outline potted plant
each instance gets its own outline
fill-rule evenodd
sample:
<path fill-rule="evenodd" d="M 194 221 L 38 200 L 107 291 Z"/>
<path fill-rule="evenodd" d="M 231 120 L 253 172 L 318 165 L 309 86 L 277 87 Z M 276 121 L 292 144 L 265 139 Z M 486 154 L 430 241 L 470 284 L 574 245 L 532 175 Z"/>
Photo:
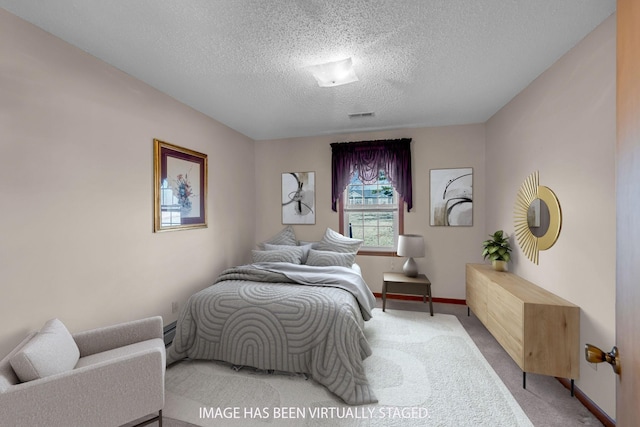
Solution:
<path fill-rule="evenodd" d="M 490 259 L 494 269 L 498 271 L 507 271 L 507 263 L 511 257 L 510 253 L 512 249 L 508 240 L 508 236 L 501 229 L 488 236 L 492 238 L 483 242 L 483 255 L 484 259 Z"/>

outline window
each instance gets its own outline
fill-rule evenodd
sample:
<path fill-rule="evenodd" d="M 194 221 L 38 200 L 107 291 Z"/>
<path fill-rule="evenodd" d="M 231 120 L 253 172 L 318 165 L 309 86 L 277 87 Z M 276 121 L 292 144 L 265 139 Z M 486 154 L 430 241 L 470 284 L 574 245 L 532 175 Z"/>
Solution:
<path fill-rule="evenodd" d="M 397 236 L 403 232 L 402 200 L 391 184 L 383 171 L 379 171 L 377 179 L 374 183 L 363 184 L 357 172 L 352 175 L 340 203 L 341 225 L 340 231 L 343 235 L 363 240 L 364 243 L 360 251 L 361 254 L 382 254 L 386 255 L 395 251 Z"/>
<path fill-rule="evenodd" d="M 405 201 L 409 212 L 413 206 L 412 191 L 410 138 L 405 139 L 331 143 L 332 155 L 332 190 L 331 209 L 339 213 L 339 222 L 340 232 L 346 236 L 360 237 L 365 244 L 358 254 L 373 255 L 394 255 L 398 235 L 403 234 L 404 206 Z"/>
<path fill-rule="evenodd" d="M 160 188 L 161 224 L 164 227 L 174 226 L 182 224 L 181 217 L 181 208 L 179 204 L 178 198 L 175 197 L 173 190 L 169 185 L 167 179 L 164 179 Z"/>

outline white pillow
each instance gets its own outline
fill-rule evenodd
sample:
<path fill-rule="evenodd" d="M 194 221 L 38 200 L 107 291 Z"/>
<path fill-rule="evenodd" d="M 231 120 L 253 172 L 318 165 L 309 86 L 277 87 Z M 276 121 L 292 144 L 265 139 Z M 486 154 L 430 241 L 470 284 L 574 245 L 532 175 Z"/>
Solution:
<path fill-rule="evenodd" d="M 303 256 L 303 249 L 299 247 L 292 247 L 291 249 L 277 250 L 267 250 L 263 251 L 257 250 L 252 250 L 253 263 L 264 262 L 284 262 L 297 264 L 301 264 Z"/>
<path fill-rule="evenodd" d="M 39 332 L 10 359 L 10 363 L 20 381 L 25 382 L 38 379 L 72 370 L 76 366 L 80 355 L 78 347 L 70 333 L 61 321 L 57 319 L 52 319 L 47 322 Z"/>
<path fill-rule="evenodd" d="M 267 244 L 283 245 L 292 246 L 297 246 L 297 240 L 295 236 L 295 232 L 291 226 L 287 226 L 278 233 L 267 240 L 257 245 L 262 249 L 264 249 L 264 245 Z"/>
<path fill-rule="evenodd" d="M 317 249 L 325 251 L 331 251 L 343 253 L 357 253 L 363 242 L 362 240 L 346 237 L 339 233 L 327 227 L 325 234 L 319 243 Z"/>
<path fill-rule="evenodd" d="M 331 251 L 323 251 L 311 249 L 306 262 L 307 265 L 316 266 L 339 266 L 351 268 L 355 261 L 356 253 L 342 253 Z"/>

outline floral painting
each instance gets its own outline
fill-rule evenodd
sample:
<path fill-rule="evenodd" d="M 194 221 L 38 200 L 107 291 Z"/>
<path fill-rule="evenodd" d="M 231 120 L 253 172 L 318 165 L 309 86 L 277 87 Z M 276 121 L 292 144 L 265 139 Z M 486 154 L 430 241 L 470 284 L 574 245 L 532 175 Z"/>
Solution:
<path fill-rule="evenodd" d="M 155 165 L 154 170 L 155 184 L 154 231 L 159 231 L 206 227 L 206 214 L 205 216 L 207 185 L 207 155 L 154 139 Z"/>

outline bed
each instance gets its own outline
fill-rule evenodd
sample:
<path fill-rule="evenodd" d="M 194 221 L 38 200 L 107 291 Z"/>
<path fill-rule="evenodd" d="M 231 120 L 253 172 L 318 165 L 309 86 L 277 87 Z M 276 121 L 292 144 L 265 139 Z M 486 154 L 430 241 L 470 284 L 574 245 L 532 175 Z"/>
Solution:
<path fill-rule="evenodd" d="M 279 261 L 281 262 L 257 262 L 228 269 L 221 274 L 213 285 L 191 296 L 178 318 L 175 338 L 167 353 L 167 365 L 186 358 L 224 361 L 234 365 L 254 367 L 260 369 L 307 374 L 348 404 L 357 405 L 378 402 L 366 377 L 363 362 L 372 353 L 364 333 L 364 322 L 371 318 L 375 298 L 364 281 L 357 265 L 351 267 L 332 265 L 318 266 Z"/>

